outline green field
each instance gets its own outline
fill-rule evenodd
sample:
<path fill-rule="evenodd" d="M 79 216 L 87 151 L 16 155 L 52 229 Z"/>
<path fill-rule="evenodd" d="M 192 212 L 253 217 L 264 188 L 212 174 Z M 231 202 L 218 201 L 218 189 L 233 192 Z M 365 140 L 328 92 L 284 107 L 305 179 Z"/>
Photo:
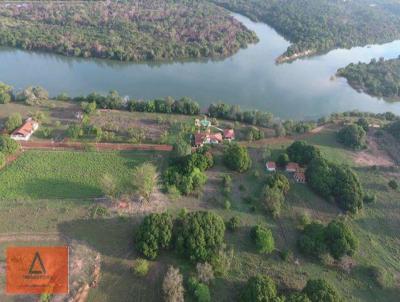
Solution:
<path fill-rule="evenodd" d="M 102 196 L 102 192 L 100 184 L 101 177 L 107 173 L 111 175 L 115 178 L 119 191 L 129 191 L 131 185 L 132 171 L 136 164 L 149 160 L 149 153 L 127 152 L 88 152 L 52 151 L 47 152 L 43 151 L 26 151 L 17 160 L 5 168 L 0 173 L 0 200 L 26 200 L 49 199 L 70 199 L 98 197 Z"/>

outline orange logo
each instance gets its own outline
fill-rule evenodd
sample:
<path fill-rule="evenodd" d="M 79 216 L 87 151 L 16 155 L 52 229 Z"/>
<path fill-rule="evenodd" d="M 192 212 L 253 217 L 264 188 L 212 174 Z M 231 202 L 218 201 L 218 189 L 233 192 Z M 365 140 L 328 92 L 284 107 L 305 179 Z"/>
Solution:
<path fill-rule="evenodd" d="M 68 270 L 68 259 L 69 255 L 67 246 L 62 247 L 8 247 L 6 253 L 6 290 L 7 294 L 40 294 L 44 293 L 55 294 L 67 294 L 69 285 Z"/>

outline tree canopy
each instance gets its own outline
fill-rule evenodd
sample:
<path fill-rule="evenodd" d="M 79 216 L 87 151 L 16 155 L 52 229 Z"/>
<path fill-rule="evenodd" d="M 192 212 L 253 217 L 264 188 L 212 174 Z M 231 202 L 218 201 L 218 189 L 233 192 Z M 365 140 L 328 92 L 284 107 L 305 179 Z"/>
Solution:
<path fill-rule="evenodd" d="M 251 165 L 251 161 L 247 148 L 244 146 L 239 145 L 235 143 L 228 144 L 225 148 L 223 156 L 223 160 L 226 166 L 230 169 L 239 172 L 243 172 L 247 171 L 250 167 Z"/>
<path fill-rule="evenodd" d="M 360 149 L 366 146 L 366 133 L 362 126 L 361 126 L 357 124 L 352 124 L 342 128 L 338 133 L 337 135 L 338 141 L 346 146 L 351 148 L 354 149 Z"/>

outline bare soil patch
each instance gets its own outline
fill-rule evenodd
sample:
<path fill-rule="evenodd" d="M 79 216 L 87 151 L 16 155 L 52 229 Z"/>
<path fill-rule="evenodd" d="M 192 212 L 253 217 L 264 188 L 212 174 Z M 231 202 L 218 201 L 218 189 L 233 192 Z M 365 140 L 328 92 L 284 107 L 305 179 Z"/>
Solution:
<path fill-rule="evenodd" d="M 376 166 L 387 167 L 395 165 L 395 163 L 393 160 L 385 150 L 381 149 L 378 143 L 375 135 L 369 133 L 368 138 L 368 149 L 358 152 L 354 156 L 354 162 L 361 166 Z"/>

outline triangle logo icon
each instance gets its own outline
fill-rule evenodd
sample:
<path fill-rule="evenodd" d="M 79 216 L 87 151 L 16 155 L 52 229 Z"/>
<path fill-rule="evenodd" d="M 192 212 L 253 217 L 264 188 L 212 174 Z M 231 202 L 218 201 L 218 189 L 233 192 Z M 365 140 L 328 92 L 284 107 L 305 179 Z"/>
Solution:
<path fill-rule="evenodd" d="M 40 256 L 39 252 L 36 252 L 32 262 L 29 269 L 29 274 L 46 274 L 46 270 L 44 266 L 43 262 Z"/>

